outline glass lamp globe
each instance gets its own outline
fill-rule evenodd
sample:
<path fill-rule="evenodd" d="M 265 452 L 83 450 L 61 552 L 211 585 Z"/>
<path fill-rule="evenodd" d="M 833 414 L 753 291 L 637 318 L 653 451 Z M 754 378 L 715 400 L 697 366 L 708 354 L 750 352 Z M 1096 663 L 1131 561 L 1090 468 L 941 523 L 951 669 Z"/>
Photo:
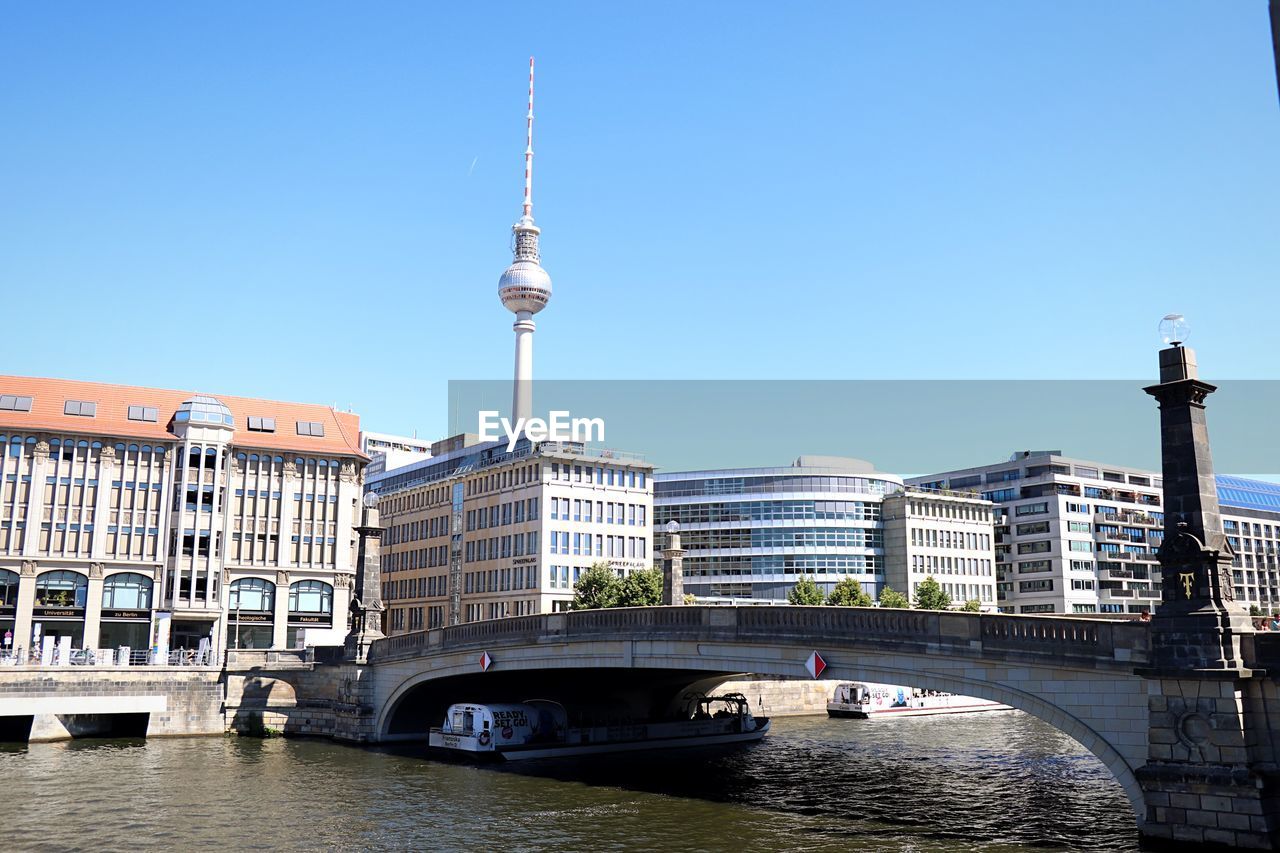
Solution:
<path fill-rule="evenodd" d="M 371 509 L 376 508 L 379 500 L 379 495 L 375 492 L 370 491 L 365 494 L 363 501 L 364 506 Z"/>
<path fill-rule="evenodd" d="M 665 528 L 668 534 L 673 534 L 679 532 L 679 524 L 674 520 L 670 520 L 667 524 Z"/>
<path fill-rule="evenodd" d="M 1159 326 L 1161 338 L 1165 344 L 1173 346 L 1181 346 L 1187 339 L 1189 335 L 1189 325 L 1182 314 L 1168 314 L 1160 322 Z"/>

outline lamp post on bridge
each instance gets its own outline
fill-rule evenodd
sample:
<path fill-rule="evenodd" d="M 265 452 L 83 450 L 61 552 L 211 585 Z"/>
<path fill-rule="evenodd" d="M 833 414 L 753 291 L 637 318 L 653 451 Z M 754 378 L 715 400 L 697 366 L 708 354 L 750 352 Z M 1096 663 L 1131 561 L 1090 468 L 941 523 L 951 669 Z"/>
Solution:
<path fill-rule="evenodd" d="M 678 521 L 672 520 L 666 525 L 667 545 L 664 549 L 663 596 L 662 604 L 667 605 L 684 605 L 682 559 L 686 552 L 681 546 Z"/>
<path fill-rule="evenodd" d="M 345 657 L 359 663 L 366 662 L 369 648 L 372 642 L 385 636 L 380 629 L 381 615 L 384 609 L 381 599 L 380 556 L 381 535 L 385 528 L 379 525 L 378 495 L 371 491 L 364 496 L 361 523 L 355 529 L 359 537 L 354 594 L 350 604 L 351 614 L 349 633 L 345 639 Z"/>
<path fill-rule="evenodd" d="M 1159 352 L 1160 383 L 1143 389 L 1158 400 L 1160 412 L 1164 508 L 1164 538 L 1158 553 L 1161 570 L 1161 602 L 1152 620 L 1152 669 L 1158 671 L 1247 671 L 1241 651 L 1241 635 L 1254 633 L 1246 611 L 1234 599 L 1231 570 L 1234 553 L 1223 532 L 1207 430 L 1205 400 L 1217 387 L 1199 380 L 1195 352 L 1184 345 L 1189 330 L 1182 315 L 1170 314 L 1161 323 L 1162 337 L 1168 346 Z"/>

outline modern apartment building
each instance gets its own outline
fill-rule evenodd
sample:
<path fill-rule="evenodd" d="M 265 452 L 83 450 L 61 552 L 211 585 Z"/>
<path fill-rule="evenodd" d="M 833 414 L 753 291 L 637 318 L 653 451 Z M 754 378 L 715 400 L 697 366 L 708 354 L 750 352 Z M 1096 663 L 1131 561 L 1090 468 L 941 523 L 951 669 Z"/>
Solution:
<path fill-rule="evenodd" d="M 970 496 L 914 494 L 900 500 L 889 497 L 905 492 L 902 478 L 876 471 L 870 462 L 842 457 L 803 456 L 787 467 L 710 470 L 656 474 L 654 534 L 660 553 L 668 521 L 679 522 L 684 555 L 684 592 L 703 598 L 783 600 L 800 576 L 810 576 L 826 592 L 846 577 L 856 578 L 874 599 L 887 584 L 909 595 L 928 573 L 964 596 L 987 587 L 994 604 L 990 504 Z M 985 523 L 987 539 L 969 539 L 969 533 L 980 534 Z"/>
<path fill-rule="evenodd" d="M 511 452 L 504 441 L 477 442 L 474 436 L 456 436 L 433 445 L 431 459 L 369 478 L 368 489 L 377 492 L 384 533 L 382 556 L 383 594 L 389 635 L 461 623 L 568 609 L 579 574 L 596 562 L 607 562 L 621 575 L 651 565 L 652 466 L 633 454 L 592 450 L 580 443 L 519 441 Z"/>
<path fill-rule="evenodd" d="M 1003 611 L 1022 613 L 1136 613 L 1153 610 L 1160 600 L 1160 577 L 1157 553 L 1163 537 L 1162 480 L 1157 472 L 1065 457 L 1058 451 L 1022 451 L 1002 462 L 914 478 L 907 482 L 926 488 L 971 491 L 998 505 L 997 574 L 999 606 Z M 1280 546 L 1280 485 L 1220 475 L 1218 489 L 1225 531 L 1236 552 L 1234 576 L 1236 600 L 1270 610 L 1280 606 L 1276 551 Z"/>
<path fill-rule="evenodd" d="M 321 406 L 76 381 L 0 376 L 0 633 L 12 632 L 12 646 L 30 648 L 36 628 L 43 637 L 70 637 L 74 648 L 149 648 L 157 638 L 157 625 L 168 625 L 170 646 L 194 648 L 207 637 L 215 648 L 279 648 L 295 646 L 303 629 L 345 629 L 356 541 L 354 531 L 364 457 L 358 448 L 359 417 Z"/>

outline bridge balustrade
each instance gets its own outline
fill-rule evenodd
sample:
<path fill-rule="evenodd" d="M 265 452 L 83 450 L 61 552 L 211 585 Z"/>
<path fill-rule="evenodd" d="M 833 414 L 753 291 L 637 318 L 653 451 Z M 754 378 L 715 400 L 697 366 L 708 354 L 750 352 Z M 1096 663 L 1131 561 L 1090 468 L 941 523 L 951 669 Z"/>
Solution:
<path fill-rule="evenodd" d="M 824 644 L 878 647 L 891 651 L 923 653 L 938 651 L 976 657 L 991 656 L 1016 659 L 1057 659 L 1133 665 L 1147 660 L 1149 626 L 1139 623 L 1084 618 L 865 608 L 772 606 L 734 607 L 685 606 L 681 607 L 623 608 L 535 615 L 485 621 L 401 635 L 376 641 L 370 651 L 370 662 L 385 662 L 464 648 L 580 637 L 734 640 L 756 641 L 785 638 L 819 647 Z"/>

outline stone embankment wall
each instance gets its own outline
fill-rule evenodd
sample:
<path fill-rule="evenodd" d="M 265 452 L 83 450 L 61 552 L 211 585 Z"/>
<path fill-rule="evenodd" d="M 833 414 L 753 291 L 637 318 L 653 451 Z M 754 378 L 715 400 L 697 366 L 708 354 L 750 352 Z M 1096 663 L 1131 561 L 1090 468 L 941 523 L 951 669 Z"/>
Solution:
<path fill-rule="evenodd" d="M 0 715 L 7 717 L 32 717 L 30 740 L 60 740 L 109 731 L 121 715 L 146 715 L 145 735 L 149 737 L 223 734 L 225 730 L 223 715 L 223 687 L 220 670 L 170 667 L 122 668 L 91 667 L 45 668 L 20 667 L 0 669 Z"/>
<path fill-rule="evenodd" d="M 781 679 L 764 676 L 726 681 L 710 692 L 718 693 L 738 692 L 743 694 L 749 701 L 753 714 L 772 717 L 825 714 L 827 703 L 834 694 L 838 681 Z"/>

